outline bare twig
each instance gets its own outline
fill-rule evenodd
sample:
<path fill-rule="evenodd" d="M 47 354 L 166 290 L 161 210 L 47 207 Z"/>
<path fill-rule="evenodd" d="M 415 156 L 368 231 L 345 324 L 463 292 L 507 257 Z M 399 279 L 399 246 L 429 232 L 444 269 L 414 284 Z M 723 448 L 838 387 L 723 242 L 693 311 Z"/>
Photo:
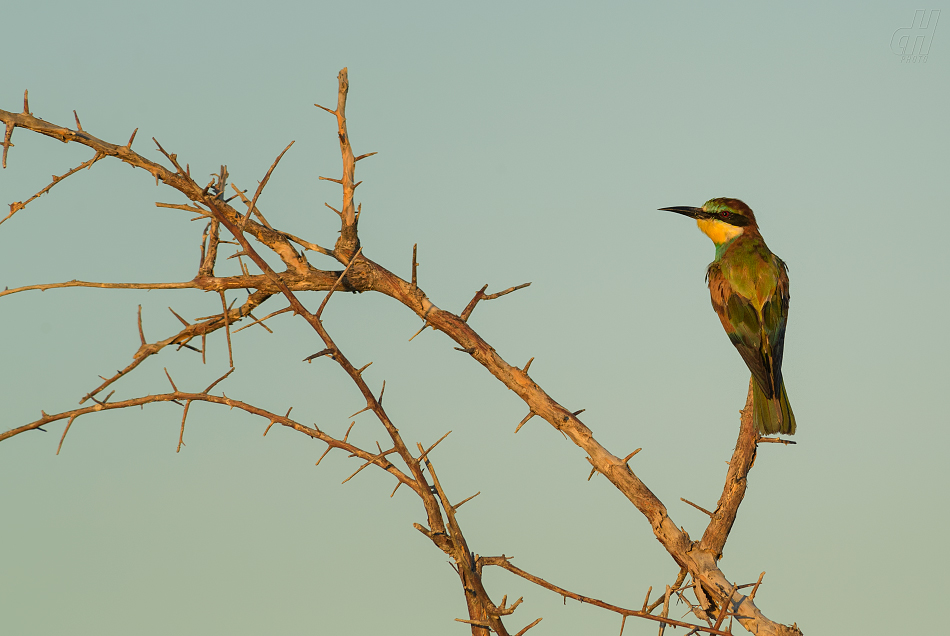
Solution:
<path fill-rule="evenodd" d="M 688 573 L 687 568 L 681 568 L 675 581 L 671 587 L 673 592 L 684 589 L 683 583 Z M 647 612 L 650 613 L 663 603 L 664 599 L 664 595 L 660 595 L 660 597 L 652 604 L 647 608 Z M 689 585 L 684 587 L 690 587 Z"/>
<path fill-rule="evenodd" d="M 669 603 L 670 599 L 671 589 L 669 585 L 667 585 L 664 597 L 663 609 L 661 615 L 662 618 L 667 618 L 669 613 Z M 665 631 L 666 623 L 660 623 L 659 630 L 659 636 L 663 636 Z"/>
<path fill-rule="evenodd" d="M 410 342 L 417 336 L 423 332 L 426 328 L 431 326 L 426 320 L 423 325 L 409 340 Z"/>
<path fill-rule="evenodd" d="M 326 305 L 332 295 L 344 279 L 346 275 L 362 251 L 362 246 L 351 259 L 337 280 L 324 298 L 315 315 L 316 320 L 319 320 Z"/>
<path fill-rule="evenodd" d="M 224 291 L 222 289 L 219 293 L 223 309 L 223 313 L 229 356 L 229 366 L 233 368 L 234 366 L 231 340 L 230 325 L 228 316 L 229 310 L 226 300 Z"/>
<path fill-rule="evenodd" d="M 456 510 L 466 503 L 480 494 L 480 491 L 461 501 L 453 506 L 452 507 L 453 510 Z"/>
<path fill-rule="evenodd" d="M 168 371 L 167 368 L 163 368 L 167 378 L 169 381 L 171 385 L 173 390 L 176 392 L 178 391 L 177 388 Z"/>
<path fill-rule="evenodd" d="M 798 443 L 796 441 L 778 438 L 759 437 L 757 440 L 758 443 L 777 443 L 785 445 L 795 445 Z"/>
<path fill-rule="evenodd" d="M 765 571 L 763 571 L 759 576 L 757 581 L 754 585 L 753 589 L 749 595 L 749 599 L 754 599 L 758 589 L 764 577 Z"/>
<path fill-rule="evenodd" d="M 721 606 L 721 611 L 714 626 L 714 629 L 719 629 L 723 622 L 725 616 L 731 612 L 732 599 L 736 590 L 736 586 L 734 583 L 726 600 L 726 602 Z"/>
<path fill-rule="evenodd" d="M 534 621 L 515 634 L 515 636 L 523 636 L 527 631 L 535 626 L 542 621 L 542 617 L 540 617 Z"/>
<path fill-rule="evenodd" d="M 264 324 L 265 321 L 277 315 L 293 311 L 293 307 L 287 307 L 271 313 L 259 320 L 255 320 L 252 322 L 234 331 L 235 334 L 246 328 L 259 324 L 266 327 Z M 247 314 L 250 315 L 250 312 Z"/>
<path fill-rule="evenodd" d="M 24 286 L 19 288 L 0 290 L 0 297 L 24 291 L 41 290 L 74 287 L 87 287 L 109 289 L 195 289 L 201 287 L 193 281 L 188 281 L 176 283 L 106 283 L 72 280 L 67 282 Z"/>
<path fill-rule="evenodd" d="M 251 201 L 248 205 L 248 211 L 241 225 L 241 230 L 243 231 L 247 221 L 256 207 L 256 203 L 259 197 L 280 160 L 295 142 L 291 141 L 288 145 L 277 157 L 269 169 L 260 183 Z"/>
<path fill-rule="evenodd" d="M 333 251 L 320 246 L 297 237 L 287 232 L 282 232 L 282 234 L 290 240 L 300 245 L 308 250 L 314 251 L 328 256 L 335 257 Z"/>
<path fill-rule="evenodd" d="M 365 468 L 370 465 L 378 462 L 379 460 L 384 458 L 388 455 L 397 452 L 397 448 L 393 448 L 386 451 L 381 452 L 368 460 L 353 473 L 342 482 L 340 483 L 345 484 L 359 473 Z"/>
<path fill-rule="evenodd" d="M 460 317 L 463 322 L 467 322 L 479 301 L 484 300 L 492 300 L 513 292 L 531 285 L 530 281 L 529 283 L 518 285 L 496 293 L 488 294 L 484 293 L 488 286 L 486 283 L 475 295 L 463 311 Z"/>
<path fill-rule="evenodd" d="M 141 344 L 143 346 L 147 344 L 144 334 L 142 320 L 142 307 L 139 303 L 138 308 L 137 321 Z"/>
<path fill-rule="evenodd" d="M 4 218 L 0 220 L 0 225 L 11 217 L 18 211 L 24 208 L 31 202 L 51 190 L 56 184 L 75 173 L 85 168 L 89 168 L 106 155 L 97 152 L 92 158 L 71 169 L 60 176 L 52 175 L 52 182 L 24 202 L 11 203 L 9 214 Z"/>
<path fill-rule="evenodd" d="M 183 437 L 187 415 L 190 407 L 191 402 L 190 400 L 185 403 L 181 424 L 180 432 L 176 453 L 180 452 L 181 447 L 184 446 Z"/>
<path fill-rule="evenodd" d="M 622 463 L 626 465 L 629 460 L 636 455 L 643 449 L 641 448 L 637 448 L 632 452 L 625 457 L 622 461 Z"/>
<path fill-rule="evenodd" d="M 323 356 L 328 355 L 332 356 L 334 352 L 328 348 L 322 350 L 303 359 L 302 361 L 310 363 L 315 359 Z"/>
<path fill-rule="evenodd" d="M 517 433 L 530 419 L 536 415 L 536 414 L 532 409 L 520 422 L 517 426 L 514 432 Z"/>
<path fill-rule="evenodd" d="M 59 455 L 65 438 L 73 422 L 77 416 L 71 416 L 68 421 L 66 427 L 65 427 L 60 440 L 56 451 L 56 455 Z"/>
<path fill-rule="evenodd" d="M 463 322 L 467 322 L 467 321 L 477 304 L 485 295 L 484 293 L 488 286 L 486 283 L 475 295 L 465 308 L 461 314 L 460 317 Z"/>
<path fill-rule="evenodd" d="M 430 452 L 448 436 L 452 431 L 450 430 L 440 438 L 421 454 L 419 458 L 414 461 L 421 464 L 426 458 Z"/>
<path fill-rule="evenodd" d="M 491 294 L 486 295 L 481 299 L 486 300 L 492 300 L 529 286 L 531 285 L 531 282 L 526 283 L 511 287 L 502 291 Z"/>
<path fill-rule="evenodd" d="M 413 291 L 417 289 L 417 269 L 418 265 L 417 260 L 417 244 L 413 244 L 413 251 L 411 267 L 411 288 Z"/>
<path fill-rule="evenodd" d="M 224 380 L 232 373 L 236 370 L 233 366 L 224 374 L 207 387 L 202 393 L 207 394 L 218 384 Z"/>
<path fill-rule="evenodd" d="M 535 358 L 533 357 L 528 360 L 528 361 L 525 365 L 521 370 L 522 374 L 526 375 L 527 376 L 529 369 Z"/>
<path fill-rule="evenodd" d="M 684 502 L 702 512 L 712 518 L 715 517 L 715 513 L 711 512 L 700 506 L 686 499 L 681 497 L 680 499 Z"/>

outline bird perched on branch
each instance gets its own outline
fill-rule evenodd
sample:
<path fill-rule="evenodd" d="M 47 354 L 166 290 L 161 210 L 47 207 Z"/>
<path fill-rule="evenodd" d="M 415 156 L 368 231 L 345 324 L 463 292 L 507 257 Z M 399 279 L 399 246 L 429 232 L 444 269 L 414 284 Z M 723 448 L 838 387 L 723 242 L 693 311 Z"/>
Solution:
<path fill-rule="evenodd" d="M 708 201 L 700 208 L 683 206 L 660 208 L 696 219 L 698 227 L 716 244 L 715 260 L 708 266 L 707 277 L 713 307 L 729 337 L 753 375 L 753 419 L 756 429 L 763 434 L 795 434 L 796 422 L 788 401 L 781 370 L 789 301 L 789 284 L 786 264 L 769 250 L 759 231 L 753 212 L 743 201 L 730 198 L 716 198 Z"/>

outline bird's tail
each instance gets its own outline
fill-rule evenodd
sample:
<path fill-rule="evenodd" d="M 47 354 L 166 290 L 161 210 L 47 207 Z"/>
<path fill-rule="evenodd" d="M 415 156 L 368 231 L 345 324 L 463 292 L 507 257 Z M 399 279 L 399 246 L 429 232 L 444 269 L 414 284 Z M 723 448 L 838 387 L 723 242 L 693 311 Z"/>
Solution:
<path fill-rule="evenodd" d="M 767 398 L 757 382 L 753 380 L 753 423 L 760 434 L 780 434 L 793 435 L 796 430 L 796 422 L 790 406 L 783 381 L 779 396 L 771 399 Z"/>

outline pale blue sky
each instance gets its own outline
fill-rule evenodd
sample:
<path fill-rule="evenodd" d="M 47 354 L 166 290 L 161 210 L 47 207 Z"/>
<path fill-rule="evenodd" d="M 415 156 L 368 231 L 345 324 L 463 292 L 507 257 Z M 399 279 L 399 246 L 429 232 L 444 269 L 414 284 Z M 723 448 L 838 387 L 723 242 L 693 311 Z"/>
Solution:
<path fill-rule="evenodd" d="M 784 369 L 799 428 L 797 447 L 762 447 L 721 567 L 742 584 L 768 572 L 757 600 L 766 615 L 814 634 L 925 634 L 944 624 L 946 552 L 937 548 L 947 525 L 946 317 L 948 313 L 950 14 L 944 10 L 926 63 L 906 64 L 889 47 L 895 30 L 912 25 L 913 3 L 656 3 L 290 3 L 17 3 L 3 9 L 4 64 L 0 65 L 0 109 L 19 110 L 27 88 L 35 115 L 71 127 L 74 108 L 89 132 L 122 143 L 137 126 L 136 150 L 154 159 L 151 136 L 201 174 L 227 162 L 234 182 L 251 189 L 286 143 L 296 139 L 259 203 L 273 224 L 326 245 L 335 239 L 338 187 L 316 178 L 340 173 L 334 121 L 312 103 L 333 104 L 339 68 L 350 67 L 349 127 L 356 152 L 380 152 L 358 166 L 365 254 L 405 277 L 413 243 L 419 243 L 420 284 L 437 305 L 458 312 L 484 282 L 493 290 L 532 280 L 531 288 L 478 308 L 471 323 L 511 364 L 536 356 L 531 375 L 560 403 L 579 410 L 598 438 L 618 455 L 644 447 L 631 465 L 693 536 L 701 535 L 705 517 L 678 499 L 716 506 L 749 376 L 710 308 L 703 275 L 714 249 L 689 220 L 655 209 L 735 195 L 753 206 L 769 246 L 789 263 L 792 297 Z M 335 453 L 313 468 L 324 447 L 283 429 L 260 438 L 265 422 L 207 405 L 193 405 L 182 453 L 175 453 L 181 410 L 164 405 L 78 419 L 57 458 L 60 425 L 0 443 L 1 543 L 0 632 L 14 634 L 464 634 L 464 604 L 447 559 L 410 525 L 425 519 L 419 502 L 404 490 L 390 500 L 391 477 L 368 470 L 341 487 L 356 461 Z M 471 547 L 480 554 L 514 554 L 518 565 L 570 589 L 622 605 L 639 606 L 647 587 L 671 582 L 677 570 L 640 515 L 602 477 L 586 482 L 589 466 L 578 449 L 537 419 L 512 436 L 526 407 L 442 335 L 427 332 L 408 344 L 419 320 L 387 297 L 339 295 L 326 310 L 327 325 L 351 360 L 375 363 L 366 376 L 375 388 L 387 379 L 386 404 L 408 442 L 430 443 L 452 428 L 433 460 L 454 499 L 483 492 L 460 513 Z M 182 202 L 174 192 L 115 162 L 103 162 L 61 184 L 0 227 L 0 286 L 69 280 L 176 281 L 194 277 L 201 228 L 183 212 L 155 209 L 154 201 Z M 134 312 L 141 303 L 148 339 L 166 338 L 179 324 L 166 307 L 192 318 L 218 311 L 218 297 L 199 293 L 68 289 L 0 298 L 0 399 L 4 430 L 71 407 L 104 376 L 128 364 L 138 343 Z M 236 372 L 223 386 L 228 394 L 342 434 L 361 398 L 331 362 L 299 363 L 321 347 L 306 326 L 279 316 L 274 337 L 250 329 L 234 336 Z M 496 572 L 486 579 L 493 598 L 526 596 L 510 627 L 545 618 L 530 634 L 616 634 L 619 620 Z M 23 200 L 90 153 L 18 130 L 0 184 L 0 204 Z M 181 387 L 202 389 L 228 366 L 223 334 L 209 340 L 209 365 L 202 367 L 193 353 L 165 351 L 117 387 L 116 399 L 166 390 L 165 365 Z M 352 433 L 369 447 L 384 434 L 365 414 Z M 656 626 L 628 621 L 625 634 L 653 634 Z"/>

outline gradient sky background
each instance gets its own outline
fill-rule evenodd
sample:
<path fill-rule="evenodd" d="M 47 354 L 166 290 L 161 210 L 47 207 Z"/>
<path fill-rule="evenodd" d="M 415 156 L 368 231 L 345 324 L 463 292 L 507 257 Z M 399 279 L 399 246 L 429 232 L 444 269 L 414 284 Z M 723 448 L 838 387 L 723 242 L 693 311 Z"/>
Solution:
<path fill-rule="evenodd" d="M 534 357 L 533 379 L 582 418 L 618 456 L 643 446 L 631 466 L 695 538 L 707 519 L 678 498 L 715 507 L 736 433 L 749 375 L 709 306 L 703 275 L 714 249 L 690 220 L 655 209 L 735 195 L 753 206 L 768 243 L 790 266 L 792 300 L 784 370 L 798 424 L 797 447 L 763 446 L 721 566 L 739 584 L 768 572 L 756 600 L 767 616 L 814 634 L 926 634 L 945 624 L 948 460 L 947 366 L 950 97 L 950 13 L 944 10 L 926 63 L 906 64 L 889 47 L 895 30 L 910 26 L 919 4 L 679 2 L 631 8 L 630 3 L 204 3 L 13 2 L 2 11 L 5 57 L 0 69 L 0 107 L 18 112 L 25 88 L 35 115 L 72 128 L 75 108 L 88 132 L 121 144 L 137 126 L 136 150 L 157 161 L 153 136 L 201 175 L 226 163 L 236 184 L 252 190 L 283 146 L 296 139 L 259 202 L 272 224 L 327 246 L 335 239 L 339 187 L 316 177 L 340 175 L 334 120 L 311 104 L 334 104 L 338 69 L 350 67 L 349 131 L 356 151 L 380 154 L 358 165 L 365 254 L 406 277 L 413 243 L 419 243 L 420 284 L 436 305 L 458 312 L 484 282 L 491 291 L 532 280 L 529 289 L 478 307 L 471 323 L 511 364 Z M 0 443 L 0 632 L 12 634 L 466 634 L 464 601 L 445 557 L 410 525 L 425 520 L 420 503 L 379 470 L 340 484 L 359 464 L 337 452 L 313 467 L 325 447 L 283 428 L 261 438 L 266 422 L 210 405 L 192 407 L 182 453 L 175 454 L 181 410 L 173 404 L 80 418 L 55 457 L 62 424 Z M 601 476 L 589 481 L 583 453 L 538 419 L 512 434 L 526 406 L 442 335 L 428 331 L 409 344 L 419 319 L 387 297 L 338 295 L 328 307 L 325 323 L 352 361 L 375 363 L 365 376 L 376 389 L 387 379 L 386 405 L 408 442 L 428 444 L 453 429 L 432 459 L 454 500 L 482 491 L 459 515 L 474 552 L 515 555 L 517 565 L 574 591 L 633 608 L 678 572 L 641 515 Z M 0 227 L 0 285 L 15 286 L 68 280 L 179 281 L 194 277 L 202 228 L 184 212 L 154 208 L 154 201 L 183 202 L 182 196 L 116 161 L 104 161 L 61 184 Z M 72 407 L 99 379 L 128 364 L 138 344 L 135 307 L 142 303 L 146 337 L 160 340 L 180 329 L 168 306 L 190 319 L 220 311 L 218 297 L 201 293 L 68 289 L 0 298 L 0 397 L 4 430 Z M 275 336 L 254 328 L 234 336 L 236 372 L 221 387 L 230 395 L 342 434 L 361 401 L 356 389 L 333 363 L 299 361 L 322 346 L 300 320 L 274 318 Z M 486 576 L 493 599 L 526 597 L 509 625 L 513 632 L 542 615 L 533 635 L 617 634 L 620 618 L 561 598 L 500 571 Z M 24 200 L 90 152 L 17 130 L 0 186 L 0 203 Z M 201 390 L 228 367 L 223 332 L 210 339 L 207 366 L 192 352 L 166 350 L 117 386 L 116 400 L 167 390 L 164 365 L 182 388 Z M 384 438 L 380 425 L 362 414 L 352 435 L 367 447 Z M 628 620 L 625 634 L 653 634 L 657 626 Z"/>

